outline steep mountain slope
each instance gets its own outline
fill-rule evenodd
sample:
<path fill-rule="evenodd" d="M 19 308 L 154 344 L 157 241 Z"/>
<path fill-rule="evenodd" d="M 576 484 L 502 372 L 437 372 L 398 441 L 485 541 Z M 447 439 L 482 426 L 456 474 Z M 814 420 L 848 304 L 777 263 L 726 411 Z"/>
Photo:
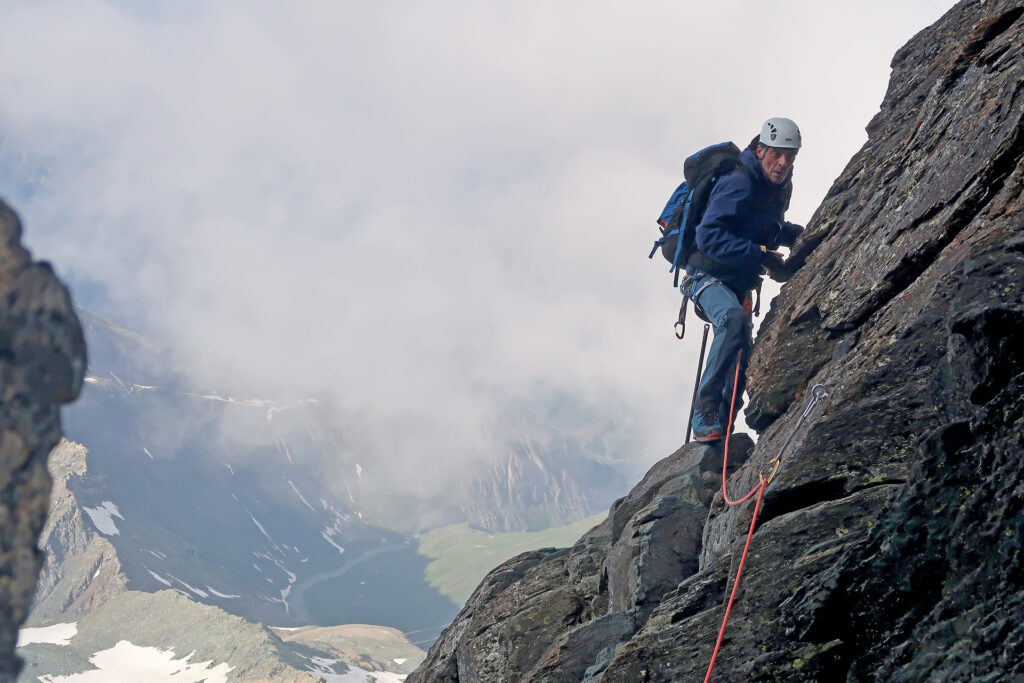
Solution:
<path fill-rule="evenodd" d="M 59 617 L 88 613 L 127 589 L 127 580 L 122 572 L 115 548 L 84 517 L 78 502 L 67 487 L 70 478 L 84 475 L 87 470 L 87 451 L 82 445 L 64 440 L 51 453 L 48 466 L 53 480 L 48 517 L 39 539 L 39 546 L 44 552 L 44 562 L 39 578 L 30 619 L 34 622 L 44 622 Z"/>
<path fill-rule="evenodd" d="M 459 508 L 464 519 L 473 525 L 492 531 L 537 531 L 569 524 L 593 515 L 597 511 L 603 509 L 626 489 L 625 477 L 613 468 L 586 455 L 586 445 L 573 435 L 546 433 L 542 442 L 538 442 L 537 435 L 525 429 L 516 442 L 508 445 L 503 452 L 481 460 L 473 476 L 462 485 Z"/>
<path fill-rule="evenodd" d="M 347 415 L 326 396 L 293 400 L 231 395 L 215 388 L 197 388 L 185 383 L 168 349 L 110 320 L 79 309 L 90 350 L 89 375 L 84 399 L 67 411 L 73 438 L 86 444 L 99 456 L 96 432 L 116 425 L 122 444 L 133 434 L 137 441 L 165 441 L 164 456 L 185 448 L 210 452 L 223 451 L 220 462 L 266 459 L 278 471 L 285 461 L 308 473 L 338 509 L 356 515 L 367 524 L 403 533 L 414 533 L 464 521 L 492 531 L 536 531 L 577 521 L 599 512 L 629 487 L 623 471 L 632 466 L 631 458 L 611 459 L 610 446 L 633 442 L 631 427 L 614 423 L 583 399 L 546 389 L 526 402 L 498 396 L 494 401 L 505 406 L 492 444 L 476 454 L 447 481 L 429 491 L 409 473 L 431 455 L 422 452 L 415 462 L 398 462 L 390 453 L 379 453 L 363 432 L 360 416 Z M 225 431 L 231 432 L 232 440 L 224 444 Z M 196 444 L 183 443 L 189 435 Z"/>
<path fill-rule="evenodd" d="M 323 675 L 347 676 L 346 680 L 365 681 L 369 675 L 394 677 L 412 669 L 425 655 L 398 631 L 378 626 L 345 626 L 268 630 L 201 602 L 243 603 L 243 596 L 221 593 L 205 584 L 200 589 L 168 571 L 174 589 L 152 592 L 129 591 L 117 550 L 107 537 L 117 538 L 130 525 L 115 504 L 93 508 L 81 506 L 67 485 L 88 475 L 88 451 L 79 444 L 64 440 L 51 454 L 49 464 L 54 483 L 48 519 L 39 540 L 45 556 L 33 607 L 17 653 L 27 662 L 19 680 L 60 680 L 65 676 L 101 671 L 106 678 L 115 678 L 121 665 L 138 676 L 139 666 L 152 667 L 153 680 L 172 680 L 171 672 L 182 669 L 174 680 L 275 680 L 316 681 Z M 193 579 L 199 570 L 193 568 L 183 575 Z"/>
<path fill-rule="evenodd" d="M 730 462 L 741 467 L 728 481 L 732 497 L 752 489 L 781 452 L 782 464 L 766 492 L 740 588 L 712 680 L 797 681 L 998 681 L 1024 678 L 1024 630 L 1014 618 L 1021 602 L 1024 437 L 1024 165 L 1024 4 L 1018 0 L 965 0 L 896 53 L 889 92 L 868 128 L 869 140 L 838 178 L 794 250 L 804 268 L 783 288 L 757 339 L 750 372 L 748 422 L 762 433 L 748 454 L 737 436 L 730 445 Z M 664 681 L 704 679 L 755 505 L 726 506 L 714 480 L 722 450 L 691 444 L 658 464 L 602 524 L 570 549 L 520 555 L 489 575 L 410 681 Z M 818 383 L 830 396 L 800 420 Z"/>
<path fill-rule="evenodd" d="M 426 559 L 418 556 L 412 536 L 377 528 L 363 521 L 357 507 L 360 478 L 358 460 L 352 459 L 349 479 L 327 475 L 318 463 L 346 453 L 344 441 L 323 418 L 326 407 L 315 401 L 276 402 L 186 389 L 172 372 L 159 346 L 106 320 L 82 312 L 90 347 L 96 350 L 81 400 L 63 414 L 66 432 L 87 447 L 87 464 L 68 474 L 66 489 L 78 505 L 57 516 L 56 536 L 78 533 L 76 523 L 116 551 L 118 569 L 128 589 L 152 592 L 170 588 L 253 621 L 285 626 L 380 623 L 411 631 L 436 630 L 454 611 L 450 603 L 425 582 Z M 69 605 L 65 596 L 51 596 L 47 580 L 36 602 L 36 619 L 55 618 Z M 60 541 L 48 548 L 56 565 L 65 563 Z"/>
<path fill-rule="evenodd" d="M 87 465 L 67 478 L 68 514 L 58 514 L 56 532 L 47 536 L 47 552 L 61 576 L 81 575 L 74 563 L 93 564 L 87 553 L 72 555 L 63 550 L 61 536 L 76 536 L 75 525 L 81 525 L 92 543 L 115 550 L 114 560 L 126 588 L 149 593 L 169 588 L 252 621 L 286 626 L 380 623 L 411 631 L 434 628 L 454 611 L 450 603 L 425 582 L 426 558 L 418 557 L 413 539 L 366 525 L 316 479 L 315 473 L 293 465 L 283 453 L 278 464 L 266 454 L 251 460 L 219 461 L 205 449 L 216 439 L 200 425 L 193 424 L 178 451 L 168 455 L 168 439 L 138 434 L 132 420 L 121 421 L 124 397 L 115 390 L 107 395 L 93 387 L 66 421 L 69 434 L 82 433 L 95 445 L 84 454 Z M 40 618 L 57 616 L 65 607 L 74 608 L 65 596 L 52 594 L 48 573 L 36 600 Z M 154 391 L 131 402 L 145 421 L 159 418 L 161 395 Z M 87 430 L 79 420 L 94 421 L 96 415 L 106 418 L 99 429 Z M 55 592 L 69 589 L 54 582 Z M 96 590 L 109 596 L 109 586 Z"/>
<path fill-rule="evenodd" d="M 590 514 L 620 493 L 624 479 L 609 464 L 596 461 L 583 446 L 615 437 L 596 419 L 566 397 L 534 409 L 559 425 L 558 429 L 523 422 L 506 446 L 467 471 L 445 499 L 388 493 L 410 475 L 361 450 L 359 433 L 324 399 L 278 401 L 190 389 L 171 368 L 172 361 L 161 346 L 109 320 L 80 311 L 92 355 L 82 397 L 62 415 L 67 435 L 86 447 L 88 466 L 82 457 L 65 466 L 54 522 L 47 534 L 49 559 L 36 605 L 36 621 L 73 613 L 125 588 L 150 592 L 171 588 L 250 620 L 286 626 L 374 623 L 416 633 L 417 642 L 430 644 L 456 609 L 426 581 L 427 559 L 416 552 L 415 532 L 466 520 L 491 530 L 544 528 Z M 88 568 L 103 560 L 124 585 L 86 588 Z M 81 566 L 64 566 L 68 543 Z"/>

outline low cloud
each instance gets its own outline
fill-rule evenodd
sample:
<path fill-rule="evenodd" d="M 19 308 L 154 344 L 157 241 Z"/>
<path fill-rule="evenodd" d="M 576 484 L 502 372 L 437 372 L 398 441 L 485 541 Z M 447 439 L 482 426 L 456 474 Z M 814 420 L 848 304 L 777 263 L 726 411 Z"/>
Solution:
<path fill-rule="evenodd" d="M 651 462 L 681 443 L 699 334 L 679 344 L 670 332 L 677 304 L 664 261 L 644 259 L 655 234 L 654 219 L 679 177 L 684 155 L 723 138 L 746 143 L 767 116 L 790 115 L 805 132 L 790 220 L 805 222 L 865 135 L 862 130 L 882 99 L 894 50 L 946 10 L 950 2 L 864 3 L 840 9 L 808 1 L 765 7 L 764 3 L 548 3 L 246 2 L 158 3 L 143 13 L 120 1 L 7 2 L 0 11 L 0 191 L 22 213 L 28 245 L 72 283 L 77 298 L 166 341 L 195 384 L 266 396 L 331 394 L 342 412 L 363 415 L 374 450 L 442 454 L 453 462 L 480 453 L 509 404 L 545 386 L 569 393 L 615 418 L 635 420 L 648 441 L 637 463 Z"/>

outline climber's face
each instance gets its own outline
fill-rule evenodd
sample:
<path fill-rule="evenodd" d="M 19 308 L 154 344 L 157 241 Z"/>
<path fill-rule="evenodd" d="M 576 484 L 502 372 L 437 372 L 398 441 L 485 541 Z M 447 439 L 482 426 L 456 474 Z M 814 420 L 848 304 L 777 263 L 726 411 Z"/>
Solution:
<path fill-rule="evenodd" d="M 759 144 L 756 151 L 766 177 L 774 184 L 782 184 L 788 178 L 794 164 L 798 149 L 767 147 Z"/>

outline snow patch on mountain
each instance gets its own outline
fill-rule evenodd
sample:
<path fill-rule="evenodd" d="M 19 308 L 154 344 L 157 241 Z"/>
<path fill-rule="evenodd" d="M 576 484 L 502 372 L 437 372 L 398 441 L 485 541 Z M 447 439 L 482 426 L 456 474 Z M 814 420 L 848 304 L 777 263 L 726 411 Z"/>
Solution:
<path fill-rule="evenodd" d="M 19 629 L 16 648 L 35 643 L 43 643 L 64 646 L 78 633 L 77 622 L 55 624 L 45 627 Z"/>
<path fill-rule="evenodd" d="M 287 480 L 289 485 L 299 498 L 303 504 L 315 513 L 316 509 L 309 503 L 296 486 L 293 481 Z"/>
<path fill-rule="evenodd" d="M 290 606 L 288 602 L 288 598 L 291 592 L 293 586 L 297 580 L 297 575 L 290 571 L 283 562 L 267 554 L 253 552 L 254 556 L 267 560 L 271 562 L 287 576 L 287 586 L 280 590 L 280 599 L 262 597 L 271 602 L 278 603 L 283 605 L 287 613 L 291 612 Z M 274 585 L 273 579 L 267 578 L 267 581 Z"/>
<path fill-rule="evenodd" d="M 124 520 L 117 507 L 113 502 L 105 501 L 100 506 L 95 508 L 83 507 L 83 509 L 88 515 L 99 532 L 105 535 L 112 536 L 120 533 L 112 517 L 117 517 Z"/>
<path fill-rule="evenodd" d="M 200 597 L 204 598 L 208 598 L 209 594 L 205 592 L 190 585 L 172 574 L 168 573 L 169 577 Z"/>
<path fill-rule="evenodd" d="M 142 385 L 124 381 L 111 371 L 110 374 L 114 382 L 106 378 L 94 376 L 86 376 L 83 382 L 105 388 L 108 388 L 115 385 L 119 387 L 126 393 L 135 393 L 141 391 L 153 391 L 160 388 L 154 385 Z"/>
<path fill-rule="evenodd" d="M 250 513 L 250 518 L 260 531 L 274 546 L 276 548 L 278 547 L 276 543 L 259 521 Z"/>
<path fill-rule="evenodd" d="M 308 671 L 320 677 L 327 683 L 367 683 L 371 681 L 375 683 L 401 683 L 406 680 L 406 675 L 385 671 L 368 671 L 350 664 L 346 665 L 348 669 L 345 673 L 334 673 L 334 666 L 340 662 L 338 660 L 315 656 L 310 658 L 310 664 Z"/>
<path fill-rule="evenodd" d="M 173 584 L 171 582 L 160 575 L 147 568 L 146 569 L 153 578 L 154 578 L 159 582 L 169 587 L 173 588 Z"/>
<path fill-rule="evenodd" d="M 40 676 L 39 680 L 45 683 L 106 683 L 110 681 L 146 681 L 154 683 L 226 683 L 228 673 L 234 668 L 227 664 L 219 664 L 210 668 L 211 662 L 188 663 L 193 653 L 177 660 L 173 651 L 135 645 L 126 640 L 121 640 L 114 647 L 94 653 L 89 660 L 97 669 L 64 676 Z"/>
<path fill-rule="evenodd" d="M 321 535 L 327 542 L 338 550 L 340 554 L 344 554 L 346 548 L 334 542 L 333 537 L 338 533 L 333 527 L 327 527 L 322 531 Z"/>

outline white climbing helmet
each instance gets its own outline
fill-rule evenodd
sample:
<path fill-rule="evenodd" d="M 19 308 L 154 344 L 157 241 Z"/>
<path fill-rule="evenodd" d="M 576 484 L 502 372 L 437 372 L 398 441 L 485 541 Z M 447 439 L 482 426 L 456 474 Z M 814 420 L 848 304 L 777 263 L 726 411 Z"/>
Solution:
<path fill-rule="evenodd" d="M 759 143 L 768 147 L 798 149 L 801 147 L 801 134 L 795 122 L 790 119 L 782 117 L 775 117 L 767 119 L 762 127 Z"/>

